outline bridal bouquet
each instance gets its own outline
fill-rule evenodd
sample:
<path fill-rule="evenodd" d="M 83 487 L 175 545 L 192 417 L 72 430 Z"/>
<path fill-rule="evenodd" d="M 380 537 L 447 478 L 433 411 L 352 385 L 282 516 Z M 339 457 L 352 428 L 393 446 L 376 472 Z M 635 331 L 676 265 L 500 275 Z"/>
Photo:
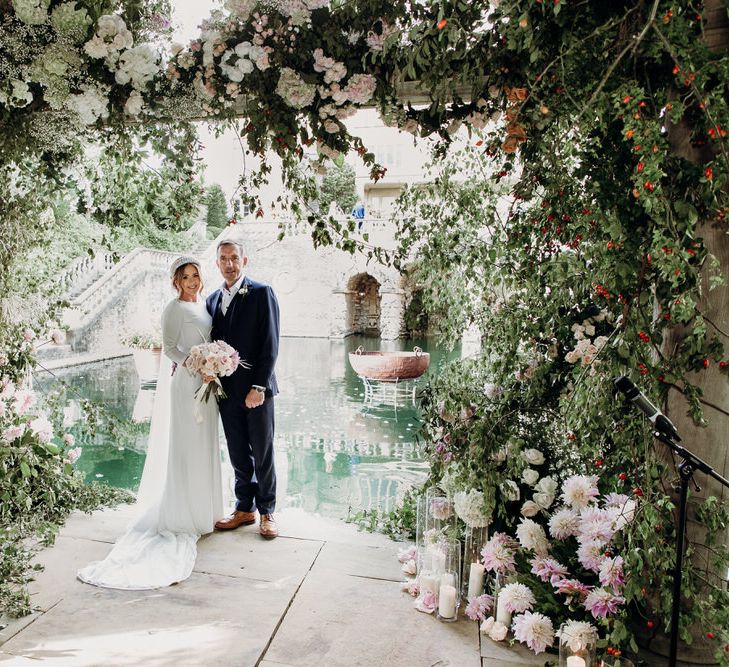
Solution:
<path fill-rule="evenodd" d="M 250 365 L 240 360 L 239 353 L 232 347 L 223 341 L 213 341 L 208 343 L 203 343 L 192 347 L 185 364 L 189 370 L 203 376 L 213 376 L 213 380 L 202 385 L 195 393 L 195 398 L 201 401 L 208 401 L 211 395 L 218 399 L 227 398 L 219 378 L 232 375 L 238 367 L 250 368 Z"/>

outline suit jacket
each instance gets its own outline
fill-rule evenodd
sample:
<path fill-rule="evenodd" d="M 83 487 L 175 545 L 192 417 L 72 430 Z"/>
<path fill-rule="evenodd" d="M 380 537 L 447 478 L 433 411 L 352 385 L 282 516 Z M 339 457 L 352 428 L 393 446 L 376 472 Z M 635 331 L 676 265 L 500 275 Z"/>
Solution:
<path fill-rule="evenodd" d="M 212 293 L 206 300 L 207 309 L 213 320 L 211 336 L 212 340 L 224 340 L 239 352 L 241 360 L 251 365 L 250 369 L 240 367 L 230 376 L 221 378 L 222 385 L 229 398 L 242 401 L 254 384 L 265 388 L 268 396 L 277 395 L 278 389 L 274 369 L 279 347 L 279 307 L 273 291 L 271 287 L 245 277 L 241 289 L 234 296 L 225 315 L 221 312 L 222 292 L 220 288 Z M 240 293 L 243 289 L 247 290 L 245 294 Z"/>

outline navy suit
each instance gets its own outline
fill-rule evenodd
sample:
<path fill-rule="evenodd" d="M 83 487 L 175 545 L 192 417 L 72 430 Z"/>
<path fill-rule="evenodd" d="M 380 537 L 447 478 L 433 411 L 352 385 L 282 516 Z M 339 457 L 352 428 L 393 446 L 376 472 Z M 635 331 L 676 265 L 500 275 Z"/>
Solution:
<path fill-rule="evenodd" d="M 258 510 L 261 514 L 274 513 L 276 498 L 276 477 L 274 463 L 274 396 L 279 392 L 274 370 L 279 344 L 279 307 L 272 288 L 245 277 L 240 291 L 235 294 L 224 316 L 221 308 L 222 292 L 219 288 L 207 298 L 207 308 L 213 320 L 211 336 L 212 340 L 224 340 L 239 352 L 241 360 L 249 364 L 250 368 L 239 367 L 232 375 L 220 379 L 228 398 L 220 401 L 219 406 L 230 458 L 235 474 L 236 509 L 242 511 Z M 245 407 L 244 399 L 254 384 L 265 388 L 265 400 L 261 406 L 250 409 Z"/>

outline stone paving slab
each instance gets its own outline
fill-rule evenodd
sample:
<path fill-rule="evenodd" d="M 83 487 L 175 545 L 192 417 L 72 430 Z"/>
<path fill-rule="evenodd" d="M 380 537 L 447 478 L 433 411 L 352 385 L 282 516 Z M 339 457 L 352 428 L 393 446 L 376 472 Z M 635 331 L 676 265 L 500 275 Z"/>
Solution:
<path fill-rule="evenodd" d="M 481 663 L 477 650 L 478 640 L 476 624 L 465 621 L 444 624 L 431 616 L 416 612 L 412 607 L 412 598 L 399 592 L 399 585 L 393 582 L 352 576 L 315 567 L 305 581 L 266 653 L 266 660 L 298 667 L 339 667 L 385 665 L 389 667 L 408 667 L 427 666 L 480 667 Z"/>
<path fill-rule="evenodd" d="M 281 537 L 272 541 L 262 540 L 255 525 L 202 537 L 195 569 L 189 580 L 168 588 L 151 591 L 118 591 L 91 587 L 74 579 L 77 568 L 105 556 L 114 540 L 124 532 L 134 512 L 133 506 L 86 515 L 74 514 L 59 535 L 55 546 L 40 553 L 37 561 L 46 566 L 31 585 L 32 602 L 40 611 L 11 623 L 0 634 L 0 664 L 21 667 L 32 664 L 115 667 L 185 665 L 233 667 L 285 667 L 353 665 L 381 665 L 389 667 L 480 666 L 477 625 L 466 620 L 453 624 L 441 623 L 412 609 L 412 599 L 398 590 L 402 576 L 396 554 L 400 545 L 381 535 L 359 532 L 354 526 L 289 509 L 278 514 Z"/>
<path fill-rule="evenodd" d="M 3 653 L 42 661 L 49 665 L 99 666 L 104 665 L 228 665 L 237 667 L 256 664 L 296 590 L 294 583 L 284 588 L 274 583 L 222 576 L 194 573 L 182 584 L 153 591 L 120 591 L 97 588 L 78 583 L 78 590 L 68 595 L 48 613 L 36 620 L 27 631 L 20 632 L 2 646 Z"/>
<path fill-rule="evenodd" d="M 545 653 L 536 655 L 524 645 L 516 642 L 510 647 L 508 639 L 502 642 L 495 642 L 482 634 L 481 638 L 480 651 L 484 667 L 513 667 L 517 665 L 524 665 L 534 667 L 544 667 L 548 661 L 555 665 L 559 656 Z"/>

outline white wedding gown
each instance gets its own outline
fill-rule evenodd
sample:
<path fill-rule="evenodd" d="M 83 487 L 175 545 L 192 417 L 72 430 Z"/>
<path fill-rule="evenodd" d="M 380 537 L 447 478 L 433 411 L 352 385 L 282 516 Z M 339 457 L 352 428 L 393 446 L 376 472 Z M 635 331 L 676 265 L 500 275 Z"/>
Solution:
<path fill-rule="evenodd" d="M 95 562 L 78 571 L 78 579 L 93 585 L 117 589 L 140 590 L 164 587 L 190 577 L 195 561 L 199 536 L 213 531 L 215 521 L 223 517 L 223 501 L 218 432 L 218 408 L 214 398 L 203 404 L 193 397 L 202 380 L 181 366 L 191 347 L 209 339 L 211 321 L 203 300 L 193 303 L 175 299 L 168 304 L 162 316 L 164 355 L 179 365 L 170 380 L 170 361 L 161 365 L 146 461 L 137 503 L 140 513 L 104 560 Z"/>

